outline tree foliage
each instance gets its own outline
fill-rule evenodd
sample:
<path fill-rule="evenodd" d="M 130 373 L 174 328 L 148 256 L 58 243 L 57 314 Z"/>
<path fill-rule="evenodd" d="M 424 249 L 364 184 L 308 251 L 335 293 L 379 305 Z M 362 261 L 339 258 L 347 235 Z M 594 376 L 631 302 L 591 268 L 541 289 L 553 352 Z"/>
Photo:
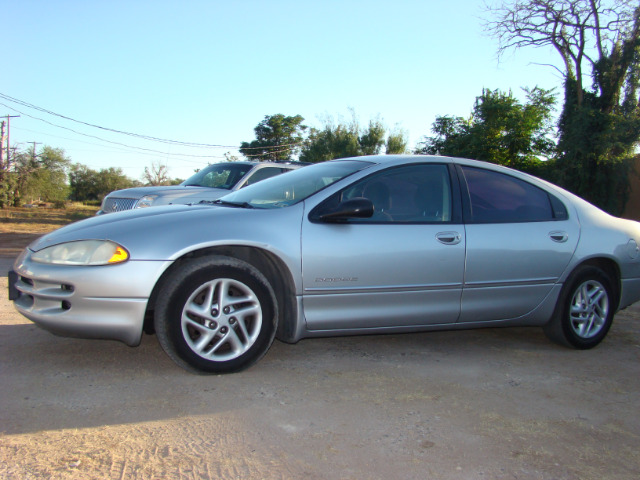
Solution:
<path fill-rule="evenodd" d="M 37 169 L 37 165 L 31 154 L 24 152 L 14 151 L 10 160 L 6 162 L 2 178 L 2 183 L 0 186 L 0 204 L 3 208 L 9 206 L 19 206 L 21 201 L 22 193 L 28 177 Z"/>
<path fill-rule="evenodd" d="M 124 175 L 122 169 L 112 167 L 98 171 L 91 169 L 84 165 L 75 163 L 72 167 L 69 174 L 70 192 L 70 198 L 75 201 L 93 201 L 100 200 L 109 193 L 113 191 L 140 185 L 140 182 L 136 182 Z"/>
<path fill-rule="evenodd" d="M 418 148 L 417 153 L 436 154 L 478 159 L 539 174 L 543 165 L 540 161 L 553 155 L 555 144 L 551 137 L 552 133 L 552 116 L 555 100 L 554 92 L 536 87 L 530 90 L 525 89 L 527 101 L 523 104 L 514 97 L 511 92 L 505 93 L 498 90 L 483 90 L 482 95 L 477 97 L 471 116 L 467 119 L 460 117 L 443 116 L 437 117 L 432 127 L 435 136 L 425 138 Z"/>
<path fill-rule="evenodd" d="M 387 154 L 403 154 L 407 153 L 408 149 L 408 138 L 406 132 L 401 130 L 396 130 L 389 133 L 387 138 L 386 145 L 385 149 Z"/>
<path fill-rule="evenodd" d="M 31 202 L 36 199 L 59 204 L 63 203 L 67 198 L 69 191 L 67 180 L 67 173 L 71 162 L 62 149 L 58 149 L 47 146 L 44 146 L 38 155 L 34 155 L 27 163 L 28 166 L 32 164 L 31 174 L 27 174 L 20 178 L 25 178 L 24 185 L 21 191 L 23 199 Z M 20 188 L 16 190 L 20 193 Z"/>
<path fill-rule="evenodd" d="M 487 27 L 500 40 L 499 53 L 514 48 L 551 46 L 562 60 L 565 98 L 559 126 L 557 182 L 611 213 L 619 214 L 623 211 L 629 192 L 629 176 L 635 152 L 640 142 L 640 6 L 636 0 L 516 0 L 491 10 L 494 17 Z"/>
<path fill-rule="evenodd" d="M 394 131 L 387 136 L 386 128 L 380 120 L 371 120 L 366 127 L 362 127 L 353 113 L 351 121 L 335 123 L 333 119 L 327 119 L 323 128 L 319 129 L 312 128 L 300 155 L 300 161 L 315 163 L 334 159 L 366 155 L 373 155 L 381 153 L 384 148 L 387 153 L 404 153 L 408 144 L 404 131 Z"/>
<path fill-rule="evenodd" d="M 306 130 L 308 126 L 303 125 L 304 118 L 300 115 L 292 116 L 286 116 L 282 114 L 268 115 L 254 128 L 256 139 L 250 142 L 242 142 L 239 151 L 245 156 L 255 160 L 264 161 L 290 161 L 298 151 L 303 140 L 303 134 Z"/>
<path fill-rule="evenodd" d="M 67 171 L 71 162 L 65 155 L 63 149 L 56 149 L 45 145 L 37 154 L 35 149 L 31 152 L 15 152 L 12 159 L 11 167 L 6 176 L 6 180 L 0 189 L 4 190 L 2 197 L 4 205 L 18 206 L 24 203 L 31 203 L 39 201 L 62 203 L 66 200 L 68 194 L 67 177 Z"/>

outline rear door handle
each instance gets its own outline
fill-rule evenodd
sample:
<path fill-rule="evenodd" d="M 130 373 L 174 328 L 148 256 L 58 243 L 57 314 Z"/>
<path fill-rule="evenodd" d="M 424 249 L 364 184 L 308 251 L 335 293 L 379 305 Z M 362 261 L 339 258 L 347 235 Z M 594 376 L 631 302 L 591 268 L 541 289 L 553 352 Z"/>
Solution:
<path fill-rule="evenodd" d="M 460 233 L 456 232 L 441 232 L 436 234 L 436 239 L 441 243 L 448 245 L 455 245 L 460 243 L 462 238 Z"/>
<path fill-rule="evenodd" d="M 568 239 L 569 237 L 567 233 L 563 231 L 553 231 L 549 233 L 549 237 L 555 242 L 560 243 L 565 243 Z"/>

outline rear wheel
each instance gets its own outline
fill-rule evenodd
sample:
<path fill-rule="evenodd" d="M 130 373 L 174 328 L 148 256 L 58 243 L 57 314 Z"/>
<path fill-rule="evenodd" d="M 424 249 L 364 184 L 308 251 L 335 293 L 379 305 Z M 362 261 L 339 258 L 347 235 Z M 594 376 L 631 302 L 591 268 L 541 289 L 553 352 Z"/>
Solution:
<path fill-rule="evenodd" d="M 614 293 L 611 280 L 607 274 L 599 268 L 591 266 L 584 266 L 575 272 L 570 278 L 560 296 L 554 317 L 543 329 L 550 339 L 564 345 L 579 349 L 587 349 L 595 347 L 605 338 L 611 326 L 616 307 Z"/>
<path fill-rule="evenodd" d="M 158 296 L 154 323 L 159 342 L 167 354 L 179 365 L 188 370 L 209 373 L 227 373 L 239 371 L 250 366 L 264 355 L 274 340 L 277 320 L 277 306 L 274 293 L 268 281 L 260 271 L 246 262 L 226 256 L 210 256 L 190 260 L 184 263 L 162 288 Z"/>

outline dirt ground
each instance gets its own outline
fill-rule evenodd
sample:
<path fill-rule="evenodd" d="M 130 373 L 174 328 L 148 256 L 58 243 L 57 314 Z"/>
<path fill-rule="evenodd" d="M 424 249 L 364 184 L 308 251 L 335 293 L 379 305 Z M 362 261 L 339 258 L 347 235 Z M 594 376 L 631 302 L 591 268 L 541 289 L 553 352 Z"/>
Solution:
<path fill-rule="evenodd" d="M 15 312 L 5 293 L 0 296 L 0 479 L 391 479 L 564 479 L 589 480 L 638 479 L 640 463 L 640 305 L 619 313 L 607 339 L 594 351 L 574 351 L 551 344 L 539 329 L 524 328 L 304 340 L 293 346 L 276 342 L 262 361 L 244 373 L 224 376 L 197 376 L 177 368 L 161 350 L 154 336 L 144 337 L 141 347 L 131 348 L 116 342 L 59 338 L 39 329 Z M 7 278 L 0 278 L 0 290 L 6 292 Z"/>
<path fill-rule="evenodd" d="M 23 233 L 4 233 L 0 232 L 0 258 L 7 260 L 15 257 L 29 244 L 41 236 L 41 234 Z"/>

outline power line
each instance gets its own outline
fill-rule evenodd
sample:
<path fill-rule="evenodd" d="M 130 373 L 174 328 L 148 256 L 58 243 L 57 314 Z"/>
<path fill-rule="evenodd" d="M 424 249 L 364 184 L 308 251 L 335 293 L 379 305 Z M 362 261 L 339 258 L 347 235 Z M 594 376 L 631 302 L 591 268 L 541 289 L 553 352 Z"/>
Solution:
<path fill-rule="evenodd" d="M 172 157 L 207 158 L 205 159 L 222 159 L 226 157 L 219 155 L 201 155 L 174 153 L 156 150 L 129 145 L 76 131 L 70 128 L 55 124 L 44 119 L 27 114 L 15 108 L 0 102 L 0 104 L 25 116 L 45 123 L 52 126 L 69 131 L 76 134 L 129 149 L 140 150 L 139 154 L 150 155 L 160 155 Z M 266 153 L 275 155 L 281 153 L 285 153 L 289 151 L 289 145 L 276 145 L 268 147 L 256 147 L 246 148 L 253 150 L 271 148 L 281 148 L 278 150 L 270 150 L 266 152 L 258 154 L 241 154 L 247 158 L 262 157 Z M 94 143 L 86 142 L 82 142 L 92 145 L 100 145 Z M 179 161 L 190 161 L 182 158 L 178 158 Z M 60 137 L 67 140 L 74 141 L 76 140 Z M 237 147 L 228 147 L 237 150 Z M 194 160 L 193 163 L 199 163 Z"/>
<path fill-rule="evenodd" d="M 116 152 L 133 155 L 144 155 L 157 157 L 159 153 L 153 152 L 145 152 L 131 151 L 129 147 L 121 148 L 118 146 L 109 146 L 98 143 L 80 140 L 62 136 L 54 135 L 48 133 L 17 127 L 13 128 L 24 132 L 28 132 L 55 138 L 74 142 L 93 146 L 102 147 L 107 150 L 98 150 L 93 152 L 109 153 Z M 201 160 L 190 160 L 182 158 L 177 158 L 176 161 L 188 162 L 192 163 L 201 164 Z M 160 152 L 164 156 L 172 157 L 179 154 L 174 154 L 170 152 Z M 226 158 L 222 155 L 214 155 L 209 157 L 221 159 Z M 71 148 L 75 151 L 81 151 L 76 148 Z"/>
<path fill-rule="evenodd" d="M 128 148 L 164 155 L 168 154 L 168 152 L 160 151 L 142 147 L 138 147 L 105 139 L 97 136 L 80 132 L 70 128 L 55 124 L 44 119 L 30 115 L 15 108 L 0 102 L 0 105 L 4 106 L 25 116 L 45 123 L 54 127 L 66 130 L 76 134 L 108 143 Z M 170 154 L 173 155 L 200 158 L 220 158 L 220 156 L 212 155 L 176 154 Z M 238 148 L 236 147 L 228 147 L 231 148 Z"/>
<path fill-rule="evenodd" d="M 83 121 L 78 120 L 49 110 L 9 96 L 0 92 L 0 98 L 10 102 L 15 103 L 54 116 L 76 123 L 105 131 L 157 142 L 175 145 L 191 147 L 220 148 L 232 148 L 237 149 L 237 146 L 223 145 L 189 142 L 167 139 L 129 132 L 124 131 L 102 126 Z M 246 150 L 268 149 L 275 148 L 290 147 L 300 145 L 301 142 L 291 144 L 257 147 L 245 147 Z M 58 126 L 36 117 L 30 117 L 49 123 L 54 126 Z M 18 111 L 13 108 L 2 104 L 8 108 Z M 73 132 L 80 134 L 71 129 L 67 129 Z"/>
<path fill-rule="evenodd" d="M 7 101 L 14 103 L 54 116 L 76 123 L 102 130 L 125 135 L 144 139 L 158 142 L 186 146 L 217 148 L 235 148 L 230 146 L 211 144 L 189 142 L 185 142 L 176 140 L 166 139 L 124 131 L 98 125 L 83 121 L 78 120 L 49 110 L 29 103 L 9 96 L 2 93 L 0 93 L 0 97 Z"/>

